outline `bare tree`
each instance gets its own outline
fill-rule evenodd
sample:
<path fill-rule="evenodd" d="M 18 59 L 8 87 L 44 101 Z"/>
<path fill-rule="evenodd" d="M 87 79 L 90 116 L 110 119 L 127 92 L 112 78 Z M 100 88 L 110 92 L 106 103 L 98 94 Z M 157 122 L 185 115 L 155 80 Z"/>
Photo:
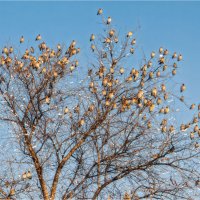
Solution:
<path fill-rule="evenodd" d="M 9 127 L 5 134 L 8 138 L 6 142 L 2 142 L 1 158 L 0 193 L 1 199 L 42 199 L 46 200 L 63 199 L 136 199 L 186 199 L 197 195 L 199 182 L 199 151 L 198 136 L 200 132 L 198 125 L 199 115 L 194 103 L 189 107 L 181 93 L 187 88 L 183 83 L 177 87 L 174 77 L 182 59 L 182 54 L 171 53 L 161 47 L 157 52 L 153 52 L 148 56 L 143 56 L 140 63 L 133 67 L 133 60 L 136 47 L 136 39 L 131 31 L 120 37 L 117 31 L 111 24 L 112 19 L 109 17 L 105 19 L 102 14 L 102 8 L 96 13 L 102 17 L 103 32 L 99 37 L 92 34 L 90 38 L 92 54 L 91 59 L 91 65 L 86 74 L 84 69 L 80 67 L 77 55 L 80 51 L 74 39 L 68 47 L 58 44 L 56 48 L 50 48 L 45 42 L 41 42 L 41 35 L 36 36 L 36 47 L 31 47 L 22 54 L 11 47 L 5 46 L 0 57 L 0 93 L 1 111 L 0 118 L 4 126 L 4 130 Z M 194 110 L 190 122 L 182 124 L 176 117 L 177 108 L 181 107 L 182 102 L 186 111 Z M 20 40 L 21 46 L 26 40 L 22 36 Z"/>

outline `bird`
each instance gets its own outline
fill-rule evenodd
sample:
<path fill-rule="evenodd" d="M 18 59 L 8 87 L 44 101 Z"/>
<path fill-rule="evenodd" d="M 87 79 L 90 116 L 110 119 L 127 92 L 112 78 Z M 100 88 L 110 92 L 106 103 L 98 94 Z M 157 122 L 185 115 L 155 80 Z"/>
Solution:
<path fill-rule="evenodd" d="M 191 110 L 195 108 L 195 104 L 193 104 L 195 103 L 191 104 L 190 108 Z"/>
<path fill-rule="evenodd" d="M 151 91 L 151 95 L 156 98 L 157 94 L 157 89 L 155 88 L 154 87 Z"/>
<path fill-rule="evenodd" d="M 47 95 L 45 98 L 46 105 L 47 103 L 49 106 L 50 102 L 50 99 Z"/>
<path fill-rule="evenodd" d="M 111 17 L 108 17 L 107 20 L 107 24 L 110 24 L 112 20 Z"/>
<path fill-rule="evenodd" d="M 161 46 L 159 49 L 159 53 L 162 53 L 163 52 L 163 48 Z"/>
<path fill-rule="evenodd" d="M 95 39 L 95 35 L 93 34 L 91 34 L 90 39 L 90 41 L 93 41 Z"/>
<path fill-rule="evenodd" d="M 93 111 L 95 107 L 94 104 L 91 104 L 88 109 L 89 112 L 92 112 Z"/>
<path fill-rule="evenodd" d="M 172 73 L 173 76 L 176 75 L 176 69 L 174 69 L 173 68 Z"/>
<path fill-rule="evenodd" d="M 34 48 L 32 46 L 30 49 L 31 54 L 32 53 L 34 53 Z"/>
<path fill-rule="evenodd" d="M 184 83 L 183 83 L 180 88 L 180 92 L 184 92 L 186 89 L 186 87 Z"/>
<path fill-rule="evenodd" d="M 153 79 L 153 74 L 154 76 L 153 72 L 150 72 L 149 74 L 149 78 L 152 79 Z"/>
<path fill-rule="evenodd" d="M 15 195 L 15 189 L 13 188 L 11 188 L 10 193 L 11 196 Z"/>
<path fill-rule="evenodd" d="M 165 48 L 163 55 L 168 55 L 169 51 L 166 49 Z"/>
<path fill-rule="evenodd" d="M 190 139 L 194 139 L 195 135 L 194 136 L 194 132 L 190 132 Z"/>
<path fill-rule="evenodd" d="M 194 132 L 198 132 L 199 128 L 198 125 L 195 125 L 194 128 L 193 132 L 194 130 Z"/>
<path fill-rule="evenodd" d="M 136 43 L 136 39 L 135 38 L 131 41 L 131 45 L 135 45 Z"/>
<path fill-rule="evenodd" d="M 193 120 L 193 124 L 198 123 L 199 119 L 198 121 L 198 117 L 194 117 Z"/>
<path fill-rule="evenodd" d="M 114 36 L 115 32 L 112 28 L 109 32 L 109 36 L 111 37 Z"/>
<path fill-rule="evenodd" d="M 102 95 L 105 96 L 106 96 L 107 93 L 106 90 L 102 90 Z"/>
<path fill-rule="evenodd" d="M 157 71 L 156 76 L 159 77 L 160 77 L 161 74 L 160 71 Z"/>
<path fill-rule="evenodd" d="M 168 98 L 168 94 L 166 92 L 164 95 L 164 100 L 167 100 Z"/>
<path fill-rule="evenodd" d="M 83 126 L 85 123 L 85 121 L 82 117 L 81 120 L 79 122 L 79 126 Z"/>
<path fill-rule="evenodd" d="M 164 65 L 163 67 L 163 71 L 165 71 L 167 69 L 167 65 Z"/>
<path fill-rule="evenodd" d="M 67 114 L 69 111 L 68 107 L 66 106 L 64 110 L 64 114 Z"/>
<path fill-rule="evenodd" d="M 97 15 L 101 15 L 103 13 L 103 9 L 102 8 L 98 9 L 97 14 Z"/>
<path fill-rule="evenodd" d="M 2 54 L 6 54 L 8 57 L 9 53 L 9 49 L 5 46 L 2 51 Z"/>
<path fill-rule="evenodd" d="M 181 54 L 180 54 L 177 59 L 177 61 L 181 61 L 183 58 Z"/>
<path fill-rule="evenodd" d="M 137 93 L 137 98 L 140 99 L 142 98 L 144 94 L 143 90 L 139 90 L 138 95 Z"/>
<path fill-rule="evenodd" d="M 169 131 L 170 133 L 174 131 L 175 129 L 173 125 L 172 124 L 169 128 Z"/>
<path fill-rule="evenodd" d="M 166 90 L 166 86 L 163 84 L 161 84 L 161 88 L 162 92 L 165 92 Z"/>
<path fill-rule="evenodd" d="M 27 177 L 27 175 L 25 171 L 22 175 L 22 179 L 26 179 Z"/>
<path fill-rule="evenodd" d="M 42 39 L 41 35 L 39 34 L 37 35 L 35 40 L 38 41 Z"/>
<path fill-rule="evenodd" d="M 162 102 L 161 98 L 158 98 L 157 101 L 157 103 L 159 106 Z"/>
<path fill-rule="evenodd" d="M 118 43 L 119 40 L 118 37 L 114 37 L 114 42 L 117 43 Z"/>
<path fill-rule="evenodd" d="M 13 47 L 10 47 L 9 49 L 9 53 L 13 53 L 13 49 L 14 51 Z"/>
<path fill-rule="evenodd" d="M 122 66 L 119 71 L 121 75 L 124 73 L 124 68 Z"/>
<path fill-rule="evenodd" d="M 133 34 L 133 32 L 129 31 L 127 34 L 127 36 L 128 38 L 132 36 Z"/>
<path fill-rule="evenodd" d="M 149 130 L 152 126 L 151 122 L 149 120 L 147 123 L 147 127 Z"/>
<path fill-rule="evenodd" d="M 32 174 L 29 170 L 26 175 L 28 179 L 32 179 Z"/>
<path fill-rule="evenodd" d="M 105 38 L 104 43 L 108 43 L 107 44 L 111 43 L 111 39 L 109 38 Z"/>
<path fill-rule="evenodd" d="M 93 43 L 91 46 L 92 51 L 94 52 L 95 48 L 95 45 Z"/>
<path fill-rule="evenodd" d="M 134 54 L 134 48 L 130 48 L 130 53 L 133 54 Z"/>
<path fill-rule="evenodd" d="M 164 64 L 165 62 L 165 58 L 164 57 L 160 57 L 158 61 L 159 64 Z"/>
<path fill-rule="evenodd" d="M 167 106 L 164 110 L 164 114 L 170 113 L 169 112 L 169 107 Z"/>
<path fill-rule="evenodd" d="M 24 42 L 24 38 L 25 37 L 21 36 L 20 41 L 20 43 L 23 43 Z"/>
<path fill-rule="evenodd" d="M 172 56 L 172 60 L 173 59 L 177 58 L 177 55 L 175 51 Z"/>
<path fill-rule="evenodd" d="M 183 102 L 184 100 L 184 96 L 182 96 L 178 99 Z"/>
<path fill-rule="evenodd" d="M 153 52 L 155 51 L 151 52 L 151 58 L 154 58 L 155 56 L 155 52 Z"/>
<path fill-rule="evenodd" d="M 151 104 L 149 108 L 149 112 L 153 112 L 153 111 L 155 108 L 155 104 Z"/>

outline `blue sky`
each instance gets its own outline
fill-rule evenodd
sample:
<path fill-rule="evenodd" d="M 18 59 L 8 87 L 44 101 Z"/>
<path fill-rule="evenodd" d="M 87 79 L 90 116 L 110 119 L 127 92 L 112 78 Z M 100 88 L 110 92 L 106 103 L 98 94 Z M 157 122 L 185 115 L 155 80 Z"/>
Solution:
<path fill-rule="evenodd" d="M 184 60 L 179 71 L 179 75 L 178 80 L 185 80 L 188 89 L 186 93 L 189 99 L 198 102 L 200 99 L 200 66 L 199 62 L 200 58 L 200 2 L 147 2 L 121 2 L 90 2 L 74 2 L 0 2 L 0 20 L 1 24 L 0 33 L 0 48 L 7 44 L 18 45 L 19 37 L 23 34 L 27 42 L 26 45 L 31 45 L 36 36 L 39 32 L 47 42 L 54 45 L 59 42 L 69 44 L 72 39 L 76 39 L 79 45 L 82 49 L 82 57 L 84 62 L 88 62 L 89 57 L 86 56 L 88 51 L 89 44 L 88 39 L 92 32 L 97 33 L 101 31 L 100 21 L 96 15 L 96 11 L 100 7 L 104 9 L 105 16 L 112 16 L 113 23 L 120 31 L 125 33 L 129 30 L 135 30 L 140 24 L 141 28 L 136 34 L 138 46 L 144 50 L 147 54 L 152 50 L 156 50 L 161 46 L 170 50 L 171 52 L 175 51 L 183 53 Z"/>

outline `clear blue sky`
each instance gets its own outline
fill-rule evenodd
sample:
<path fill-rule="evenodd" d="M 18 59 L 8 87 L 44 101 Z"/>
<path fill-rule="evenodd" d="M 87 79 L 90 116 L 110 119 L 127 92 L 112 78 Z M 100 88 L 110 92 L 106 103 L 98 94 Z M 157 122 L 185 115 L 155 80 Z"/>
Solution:
<path fill-rule="evenodd" d="M 104 9 L 105 16 L 112 16 L 114 24 L 122 31 L 135 30 L 139 23 L 141 28 L 137 34 L 138 44 L 147 53 L 152 50 L 156 50 L 161 46 L 173 51 L 181 52 L 185 58 L 179 73 L 179 78 L 185 80 L 188 89 L 186 95 L 197 102 L 200 101 L 200 62 L 200 2 L 111 2 L 79 2 L 0 2 L 0 19 L 1 23 L 0 34 L 0 47 L 7 43 L 16 45 L 19 39 L 22 34 L 31 43 L 39 32 L 47 42 L 54 45 L 59 42 L 68 43 L 73 39 L 77 40 L 80 47 L 82 47 L 82 54 L 83 58 L 87 53 L 88 43 L 88 39 L 91 33 L 100 31 L 100 25 L 96 12 L 99 7 Z M 85 61 L 89 58 L 85 57 Z"/>

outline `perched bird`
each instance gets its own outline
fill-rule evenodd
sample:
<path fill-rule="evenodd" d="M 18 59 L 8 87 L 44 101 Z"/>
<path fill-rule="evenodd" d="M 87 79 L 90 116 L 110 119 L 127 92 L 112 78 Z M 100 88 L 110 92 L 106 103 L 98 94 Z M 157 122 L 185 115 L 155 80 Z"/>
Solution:
<path fill-rule="evenodd" d="M 35 40 L 37 41 L 41 40 L 41 35 L 39 34 L 37 35 Z"/>
<path fill-rule="evenodd" d="M 107 44 L 111 43 L 111 39 L 109 38 L 105 38 L 104 43 L 108 43 Z"/>
<path fill-rule="evenodd" d="M 193 103 L 190 107 L 191 110 L 195 108 L 195 104 Z"/>
<path fill-rule="evenodd" d="M 32 174 L 29 170 L 26 175 L 28 179 L 32 179 Z"/>
<path fill-rule="evenodd" d="M 151 91 L 151 95 L 156 98 L 157 96 L 157 89 L 155 88 L 154 87 Z"/>
<path fill-rule="evenodd" d="M 165 62 L 165 58 L 164 57 L 160 57 L 158 61 L 159 64 L 164 64 Z"/>
<path fill-rule="evenodd" d="M 172 54 L 172 59 L 173 59 L 177 58 L 177 55 L 175 51 L 173 55 Z"/>
<path fill-rule="evenodd" d="M 15 194 L 15 189 L 13 188 L 11 188 L 10 192 L 10 196 L 16 195 Z"/>
<path fill-rule="evenodd" d="M 172 124 L 169 128 L 169 131 L 170 133 L 174 131 L 175 129 L 173 125 Z"/>
<path fill-rule="evenodd" d="M 131 48 L 130 51 L 131 54 L 134 54 L 134 48 Z"/>
<path fill-rule="evenodd" d="M 13 49 L 14 51 L 13 47 L 10 47 L 9 49 L 9 53 L 13 53 Z"/>
<path fill-rule="evenodd" d="M 25 171 L 22 175 L 22 179 L 26 179 L 27 177 L 27 175 Z"/>
<path fill-rule="evenodd" d="M 88 109 L 89 112 L 92 112 L 93 111 L 95 107 L 94 104 L 91 104 Z"/>
<path fill-rule="evenodd" d="M 103 9 L 100 8 L 99 10 L 98 8 L 97 15 L 101 15 L 103 13 Z"/>
<path fill-rule="evenodd" d="M 153 111 L 155 108 L 155 104 L 151 104 L 149 108 L 149 112 L 153 112 Z"/>
<path fill-rule="evenodd" d="M 142 98 L 144 94 L 143 90 L 139 90 L 138 95 L 137 93 L 137 98 L 140 99 Z"/>
<path fill-rule="evenodd" d="M 30 49 L 31 54 L 32 53 L 34 53 L 34 48 L 32 46 Z"/>
<path fill-rule="evenodd" d="M 193 132 L 194 130 L 194 132 L 198 132 L 199 128 L 198 125 L 195 125 L 194 128 Z"/>
<path fill-rule="evenodd" d="M 66 106 L 64 110 L 64 114 L 67 114 L 69 111 L 68 107 Z"/>
<path fill-rule="evenodd" d="M 154 76 L 153 72 L 150 72 L 149 74 L 149 78 L 152 79 L 153 79 L 153 74 Z"/>
<path fill-rule="evenodd" d="M 163 84 L 161 84 L 161 88 L 162 92 L 165 92 L 166 90 L 166 86 Z"/>
<path fill-rule="evenodd" d="M 134 39 L 131 41 L 131 45 L 135 45 L 136 43 L 136 39 Z"/>
<path fill-rule="evenodd" d="M 123 200 L 131 200 L 131 199 L 130 195 L 126 192 L 123 198 Z"/>
<path fill-rule="evenodd" d="M 121 75 L 124 73 L 124 68 L 122 66 L 119 71 Z"/>
<path fill-rule="evenodd" d="M 114 37 L 114 42 L 117 43 L 118 43 L 119 40 L 118 37 Z"/>
<path fill-rule="evenodd" d="M 163 71 L 165 71 L 167 69 L 167 65 L 164 65 L 163 67 Z"/>
<path fill-rule="evenodd" d="M 169 112 L 169 107 L 167 106 L 164 110 L 164 114 L 170 113 Z"/>
<path fill-rule="evenodd" d="M 176 69 L 174 69 L 173 68 L 172 73 L 173 76 L 176 75 Z"/>
<path fill-rule="evenodd" d="M 184 96 L 182 96 L 178 99 L 183 102 L 184 100 Z"/>
<path fill-rule="evenodd" d="M 9 51 L 7 47 L 5 46 L 2 51 L 2 54 L 4 54 L 8 55 L 9 53 Z"/>
<path fill-rule="evenodd" d="M 159 49 L 159 53 L 162 53 L 163 52 L 163 48 L 161 46 Z"/>
<path fill-rule="evenodd" d="M 155 56 L 155 52 L 153 52 L 155 51 L 151 52 L 151 58 L 154 58 Z"/>
<path fill-rule="evenodd" d="M 182 55 L 180 54 L 177 59 L 177 61 L 181 61 L 182 59 Z"/>
<path fill-rule="evenodd" d="M 79 122 L 79 126 L 83 126 L 85 123 L 85 121 L 82 117 L 81 120 Z"/>
<path fill-rule="evenodd" d="M 168 55 L 169 51 L 167 49 L 165 50 L 164 51 L 163 55 Z"/>
<path fill-rule="evenodd" d="M 168 98 L 168 94 L 166 92 L 164 95 L 164 100 L 167 100 Z"/>
<path fill-rule="evenodd" d="M 157 71 L 156 76 L 159 77 L 160 77 L 161 74 L 160 71 Z"/>
<path fill-rule="evenodd" d="M 131 37 L 133 34 L 130 30 L 127 34 L 127 37 Z"/>
<path fill-rule="evenodd" d="M 45 98 L 46 105 L 47 103 L 49 106 L 50 102 L 50 99 L 47 95 Z"/>
<path fill-rule="evenodd" d="M 108 17 L 107 22 L 107 24 L 110 24 L 112 20 L 111 17 Z"/>
<path fill-rule="evenodd" d="M 152 126 L 151 122 L 149 120 L 147 123 L 147 127 L 149 130 Z"/>
<path fill-rule="evenodd" d="M 95 48 L 95 45 L 93 43 L 91 46 L 92 51 L 94 52 Z"/>
<path fill-rule="evenodd" d="M 95 35 L 93 34 L 91 34 L 90 39 L 90 41 L 93 41 L 95 39 Z"/>
<path fill-rule="evenodd" d="M 182 84 L 180 88 L 180 92 L 184 92 L 186 89 L 186 88 L 185 84 Z"/>
<path fill-rule="evenodd" d="M 162 102 L 161 98 L 158 98 L 157 101 L 157 103 L 159 106 Z"/>
<path fill-rule="evenodd" d="M 115 32 L 113 29 L 109 31 L 109 35 L 110 37 L 114 36 Z"/>
<path fill-rule="evenodd" d="M 195 135 L 194 136 L 194 132 L 190 132 L 190 139 L 194 139 Z"/>
<path fill-rule="evenodd" d="M 25 37 L 21 36 L 20 41 L 20 43 L 23 43 L 24 42 L 24 38 Z"/>

